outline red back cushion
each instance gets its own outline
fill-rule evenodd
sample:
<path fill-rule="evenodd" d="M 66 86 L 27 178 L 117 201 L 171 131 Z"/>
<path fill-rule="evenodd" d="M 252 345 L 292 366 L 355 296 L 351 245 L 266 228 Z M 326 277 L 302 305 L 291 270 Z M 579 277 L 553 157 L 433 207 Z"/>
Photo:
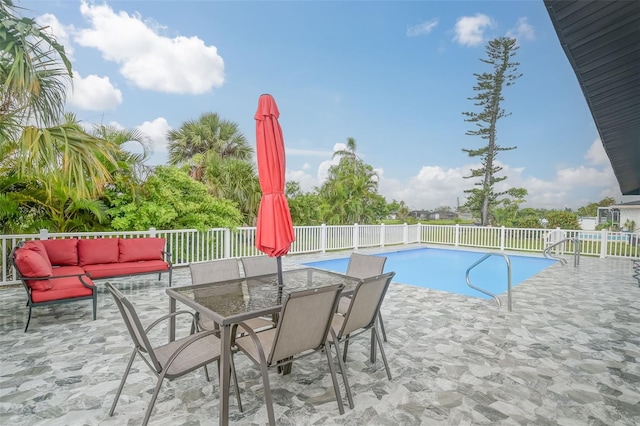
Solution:
<path fill-rule="evenodd" d="M 48 277 L 52 276 L 52 269 L 50 264 L 38 253 L 32 250 L 21 248 L 14 253 L 14 259 L 17 267 L 21 275 L 25 277 Z M 26 280 L 27 285 L 34 290 L 44 291 L 52 288 L 53 284 L 51 280 L 34 281 Z"/>
<path fill-rule="evenodd" d="M 87 265 L 113 263 L 118 263 L 118 245 L 119 238 L 97 238 L 95 239 L 80 239 L 78 242 L 78 252 L 79 264 L 80 266 Z"/>
<path fill-rule="evenodd" d="M 133 238 L 129 239 L 120 239 L 119 244 L 119 262 L 131 262 L 147 260 L 163 260 L 162 252 L 165 246 L 165 238 Z"/>
<path fill-rule="evenodd" d="M 30 241 L 26 241 L 22 247 L 24 249 L 30 250 L 39 254 L 45 261 L 49 269 L 53 268 L 52 267 L 51 263 L 45 248 L 41 241 L 37 240 Z"/>
<path fill-rule="evenodd" d="M 52 265 L 61 266 L 78 266 L 78 258 L 77 247 L 78 239 L 53 239 L 51 240 L 41 240 L 41 242 L 45 248 L 49 259 Z"/>

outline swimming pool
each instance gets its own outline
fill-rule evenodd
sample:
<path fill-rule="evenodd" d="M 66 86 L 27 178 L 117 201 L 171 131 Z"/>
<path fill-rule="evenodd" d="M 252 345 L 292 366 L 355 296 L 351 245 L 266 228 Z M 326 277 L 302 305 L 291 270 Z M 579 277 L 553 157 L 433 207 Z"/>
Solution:
<path fill-rule="evenodd" d="M 394 282 L 434 289 L 481 298 L 491 298 L 471 288 L 466 283 L 466 270 L 487 253 L 456 250 L 425 248 L 407 250 L 376 254 L 387 257 L 384 272 L 396 271 Z M 470 275 L 471 282 L 477 286 L 498 295 L 507 292 L 507 267 L 503 256 L 492 256 L 471 270 Z M 517 255 L 508 255 L 511 263 L 513 287 L 546 268 L 557 261 L 550 259 Z M 305 265 L 338 272 L 346 272 L 349 258 L 344 258 L 305 263 Z"/>

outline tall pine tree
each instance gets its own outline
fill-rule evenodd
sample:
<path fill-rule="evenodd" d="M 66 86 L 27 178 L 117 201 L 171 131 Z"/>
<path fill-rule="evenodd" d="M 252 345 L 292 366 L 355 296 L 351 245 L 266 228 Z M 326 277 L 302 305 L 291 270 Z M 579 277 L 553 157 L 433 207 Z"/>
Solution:
<path fill-rule="evenodd" d="M 482 168 L 471 169 L 471 175 L 464 178 L 482 178 L 474 184 L 475 188 L 463 191 L 469 195 L 465 204 L 472 212 L 480 214 L 482 225 L 490 224 L 491 208 L 500 202 L 499 197 L 517 191 L 522 195 L 523 188 L 512 188 L 506 191 L 496 192 L 495 184 L 506 179 L 506 176 L 496 177 L 503 168 L 495 165 L 496 156 L 501 151 L 511 150 L 517 147 L 502 147 L 497 144 L 497 124 L 499 120 L 510 115 L 501 106 L 503 89 L 514 84 L 516 80 L 522 76 L 518 71 L 519 63 L 512 61 L 518 48 L 515 38 L 502 37 L 488 41 L 486 48 L 486 58 L 479 60 L 491 66 L 492 72 L 476 74 L 477 84 L 472 88 L 477 94 L 468 100 L 474 101 L 474 105 L 482 109 L 481 112 L 463 112 L 466 121 L 475 124 L 475 128 L 466 132 L 467 135 L 479 136 L 488 143 L 480 149 L 462 149 L 471 157 L 481 157 Z"/>

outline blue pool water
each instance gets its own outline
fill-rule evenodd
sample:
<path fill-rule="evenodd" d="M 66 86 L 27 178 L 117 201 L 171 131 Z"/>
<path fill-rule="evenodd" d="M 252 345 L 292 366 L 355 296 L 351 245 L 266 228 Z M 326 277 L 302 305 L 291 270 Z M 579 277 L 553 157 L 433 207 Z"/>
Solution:
<path fill-rule="evenodd" d="M 415 249 L 376 254 L 387 257 L 384 272 L 396 271 L 394 282 L 412 285 L 476 297 L 485 298 L 490 298 L 466 285 L 466 270 L 487 253 L 427 248 Z M 471 270 L 470 275 L 471 282 L 475 285 L 498 295 L 507 292 L 507 266 L 503 256 L 492 256 Z M 513 287 L 556 262 L 551 259 L 514 255 L 508 255 L 511 264 Z M 349 258 L 345 258 L 305 263 L 305 265 L 343 273 L 346 272 Z"/>
<path fill-rule="evenodd" d="M 595 240 L 597 241 L 602 240 L 602 233 L 579 233 L 578 238 L 582 240 Z M 629 234 L 607 234 L 607 241 L 625 241 L 625 242 L 630 240 Z"/>

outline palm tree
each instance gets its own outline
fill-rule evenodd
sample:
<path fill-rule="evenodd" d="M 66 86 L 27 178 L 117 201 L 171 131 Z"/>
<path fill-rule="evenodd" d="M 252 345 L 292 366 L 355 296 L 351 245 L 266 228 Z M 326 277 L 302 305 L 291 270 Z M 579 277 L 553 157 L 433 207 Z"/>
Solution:
<path fill-rule="evenodd" d="M 114 178 L 118 178 L 121 183 L 126 182 L 130 191 L 136 191 L 150 172 L 151 168 L 144 163 L 149 156 L 152 142 L 149 136 L 137 129 L 124 129 L 109 125 L 100 124 L 95 126 L 90 130 L 90 134 L 102 140 L 107 141 L 112 144 L 118 149 L 114 152 L 115 164 L 109 163 L 109 171 Z M 142 149 L 142 153 L 134 153 L 123 146 L 130 143 L 137 143 Z"/>
<path fill-rule="evenodd" d="M 196 121 L 192 120 L 186 122 L 177 130 L 171 129 L 168 134 L 169 144 L 169 164 L 178 165 L 188 162 L 198 154 L 205 154 L 211 151 L 218 153 L 223 158 L 235 158 L 248 161 L 252 158 L 253 150 L 248 144 L 246 138 L 240 131 L 237 123 L 221 119 L 217 113 L 205 113 Z"/>
<path fill-rule="evenodd" d="M 247 225 L 253 225 L 257 217 L 257 213 L 261 197 L 261 191 L 258 178 L 253 164 L 246 161 L 234 158 L 223 159 L 217 153 L 211 152 L 206 156 L 203 181 L 208 187 L 210 191 L 215 197 L 228 199 L 234 202 L 243 215 Z"/>
<path fill-rule="evenodd" d="M 13 0 L 3 0 L 0 4 L 0 53 L 0 78 L 2 82 L 0 89 L 0 140 L 13 140 L 17 138 L 24 123 L 30 122 L 38 126 L 50 126 L 56 124 L 64 108 L 65 90 L 72 77 L 71 64 L 66 55 L 63 47 L 38 26 L 34 20 L 17 16 Z"/>
<path fill-rule="evenodd" d="M 39 182 L 17 193 L 10 194 L 15 201 L 29 208 L 29 213 L 33 215 L 34 219 L 28 226 L 28 230 L 32 232 L 45 228 L 55 232 L 67 232 L 94 231 L 106 220 L 106 207 L 100 200 L 79 197 L 78 192 L 68 186 L 66 181 L 60 175 L 52 175 L 48 180 Z"/>
<path fill-rule="evenodd" d="M 356 140 L 352 137 L 348 137 L 347 140 L 346 148 L 342 150 L 334 151 L 332 158 L 339 157 L 343 158 L 347 158 L 351 163 L 360 158 L 356 154 Z"/>
<path fill-rule="evenodd" d="M 62 46 L 32 19 L 19 17 L 12 0 L 3 0 L 0 4 L 0 65 L 0 148 L 6 155 L 0 159 L 0 170 L 10 169 L 22 178 L 40 178 L 60 174 L 66 185 L 76 190 L 80 198 L 95 196 L 111 178 L 107 164 L 115 162 L 113 144 L 89 135 L 78 125 L 64 121 L 63 112 L 67 86 L 72 76 L 71 65 Z"/>
<path fill-rule="evenodd" d="M 354 138 L 347 138 L 347 149 L 334 152 L 334 157 L 341 156 L 339 164 L 331 167 L 329 171 L 329 177 L 320 189 L 319 194 L 323 200 L 323 204 L 320 209 L 322 218 L 326 223 L 333 224 L 358 223 L 368 223 L 375 219 L 376 213 L 373 208 L 377 202 L 377 193 L 378 181 L 376 173 L 371 166 L 363 162 L 356 154 L 356 143 Z"/>
<path fill-rule="evenodd" d="M 253 150 L 235 122 L 221 119 L 217 113 L 205 113 L 197 120 L 187 121 L 179 129 L 170 131 L 168 135 L 169 143 L 169 163 L 173 165 L 189 164 L 191 177 L 206 184 L 214 196 L 234 201 L 242 212 L 246 222 L 251 225 L 256 218 L 260 197 L 260 189 L 255 169 L 252 162 Z"/>

